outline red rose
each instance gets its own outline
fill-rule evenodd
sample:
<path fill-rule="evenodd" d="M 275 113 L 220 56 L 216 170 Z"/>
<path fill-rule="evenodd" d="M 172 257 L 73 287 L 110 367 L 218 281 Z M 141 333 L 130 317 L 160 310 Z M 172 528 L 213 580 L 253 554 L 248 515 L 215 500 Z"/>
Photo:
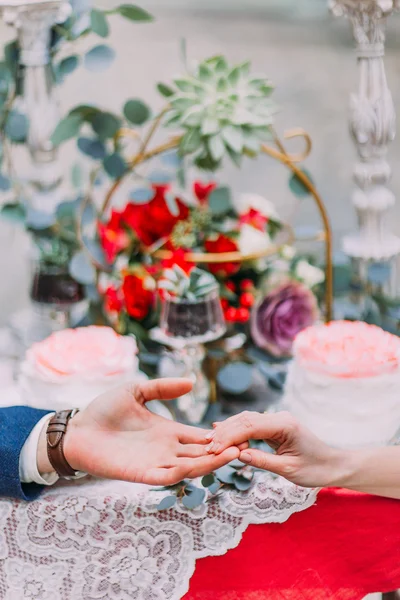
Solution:
<path fill-rule="evenodd" d="M 194 264 L 189 262 L 185 258 L 187 251 L 181 248 L 172 251 L 170 258 L 162 260 L 161 265 L 164 269 L 171 268 L 175 265 L 177 265 L 183 269 L 187 274 L 194 268 Z"/>
<path fill-rule="evenodd" d="M 146 246 L 150 246 L 159 240 L 168 237 L 171 233 L 176 223 L 187 218 L 189 214 L 189 208 L 178 199 L 176 200 L 180 213 L 176 216 L 171 214 L 165 199 L 165 194 L 169 186 L 154 186 L 155 194 L 152 200 L 148 203 L 143 205 L 130 203 L 126 206 L 122 216 L 123 221 L 132 228 L 141 242 Z"/>
<path fill-rule="evenodd" d="M 264 215 L 258 211 L 254 209 L 250 209 L 246 214 L 240 216 L 240 224 L 248 224 L 257 229 L 264 232 L 269 219 Z"/>
<path fill-rule="evenodd" d="M 204 245 L 207 252 L 212 253 L 217 253 L 234 252 L 238 251 L 238 246 L 233 240 L 221 234 L 214 240 L 207 240 Z M 240 269 L 240 262 L 225 262 L 223 263 L 209 263 L 208 267 L 211 272 L 216 275 L 222 277 L 230 276 L 235 273 Z"/>
<path fill-rule="evenodd" d="M 112 211 L 110 219 L 107 223 L 98 222 L 98 230 L 101 244 L 103 248 L 106 258 L 109 263 L 113 262 L 118 254 L 120 252 L 128 247 L 130 241 L 129 236 L 123 227 L 122 220 L 122 213 L 113 209 Z"/>
<path fill-rule="evenodd" d="M 106 289 L 104 296 L 104 307 L 107 312 L 115 312 L 120 313 L 123 308 L 124 303 L 123 302 L 123 295 L 121 290 L 111 286 Z"/>
<path fill-rule="evenodd" d="M 155 296 L 154 291 L 145 287 L 145 279 L 135 274 L 127 274 L 124 279 L 122 289 L 127 313 L 136 320 L 143 320 L 148 315 L 153 305 Z"/>
<path fill-rule="evenodd" d="M 217 183 L 213 182 L 206 184 L 199 181 L 195 181 L 193 185 L 193 192 L 196 197 L 201 204 L 205 204 L 208 200 L 210 193 L 216 188 L 216 184 Z"/>

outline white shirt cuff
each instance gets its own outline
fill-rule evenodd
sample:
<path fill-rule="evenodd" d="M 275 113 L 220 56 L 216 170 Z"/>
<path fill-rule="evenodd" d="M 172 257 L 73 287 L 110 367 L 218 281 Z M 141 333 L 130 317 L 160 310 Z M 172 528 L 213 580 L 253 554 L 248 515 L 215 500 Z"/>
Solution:
<path fill-rule="evenodd" d="M 40 435 L 42 430 L 50 419 L 56 413 L 52 413 L 44 416 L 36 425 L 25 442 L 20 454 L 19 467 L 19 471 L 20 481 L 23 483 L 36 483 L 42 485 L 52 485 L 58 481 L 59 477 L 56 472 L 40 475 L 37 464 L 37 452 Z"/>

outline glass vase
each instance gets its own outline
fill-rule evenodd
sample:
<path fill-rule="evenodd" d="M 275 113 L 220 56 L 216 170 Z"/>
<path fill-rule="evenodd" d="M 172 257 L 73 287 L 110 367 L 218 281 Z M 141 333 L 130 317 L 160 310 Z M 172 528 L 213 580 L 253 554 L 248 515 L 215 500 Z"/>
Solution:
<path fill-rule="evenodd" d="M 205 356 L 204 343 L 216 340 L 224 335 L 226 326 L 217 287 L 203 298 L 192 300 L 178 298 L 167 295 L 163 301 L 159 329 L 154 331 L 152 335 L 153 339 L 172 348 L 161 362 L 160 376 L 177 376 L 190 378 L 193 382 L 193 388 L 189 393 L 177 400 L 177 410 L 180 418 L 191 424 L 199 424 L 204 418 L 209 406 L 211 387 L 210 383 L 203 371 L 203 363 Z"/>

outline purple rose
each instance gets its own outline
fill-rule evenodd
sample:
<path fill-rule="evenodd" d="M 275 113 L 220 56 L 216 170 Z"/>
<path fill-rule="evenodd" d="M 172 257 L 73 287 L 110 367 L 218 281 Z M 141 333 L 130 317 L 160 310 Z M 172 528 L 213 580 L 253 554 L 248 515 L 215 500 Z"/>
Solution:
<path fill-rule="evenodd" d="M 315 322 L 318 316 L 318 308 L 316 299 L 312 292 L 301 283 L 291 281 L 283 284 L 271 291 L 254 309 L 251 320 L 251 332 L 253 340 L 257 346 L 267 351 L 274 356 L 281 357 L 290 355 L 294 339 L 298 333 Z"/>

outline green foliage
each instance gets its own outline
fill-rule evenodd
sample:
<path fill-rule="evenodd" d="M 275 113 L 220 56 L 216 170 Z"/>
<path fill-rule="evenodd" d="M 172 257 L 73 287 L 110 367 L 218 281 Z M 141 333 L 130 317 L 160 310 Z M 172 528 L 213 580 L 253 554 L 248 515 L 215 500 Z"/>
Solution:
<path fill-rule="evenodd" d="M 104 44 L 101 44 L 94 47 L 85 54 L 84 59 L 84 64 L 87 69 L 93 72 L 102 72 L 109 68 L 109 67 L 115 58 L 115 51 L 111 47 Z"/>
<path fill-rule="evenodd" d="M 104 159 L 103 164 L 104 169 L 108 175 L 112 178 L 117 179 L 123 176 L 127 169 L 127 165 L 123 157 L 119 153 L 115 152 Z"/>
<path fill-rule="evenodd" d="M 293 174 L 289 180 L 289 186 L 291 190 L 296 196 L 301 198 L 311 194 L 305 185 L 297 175 Z M 311 183 L 313 182 L 311 175 L 308 170 L 302 168 L 302 173 L 308 178 Z"/>
<path fill-rule="evenodd" d="M 152 15 L 143 9 L 135 5 L 131 4 L 124 4 L 119 6 L 111 12 L 116 13 L 129 20 L 137 22 L 149 22 L 153 21 Z"/>
<path fill-rule="evenodd" d="M 5 204 L 1 207 L 0 214 L 1 218 L 16 223 L 24 224 L 25 222 L 26 212 L 25 208 L 22 204 L 16 203 Z"/>
<path fill-rule="evenodd" d="M 148 106 L 143 102 L 139 99 L 133 99 L 127 101 L 124 106 L 123 111 L 124 115 L 128 121 L 134 125 L 143 125 L 150 117 L 151 112 Z"/>
<path fill-rule="evenodd" d="M 92 9 L 90 15 L 90 22 L 92 31 L 101 37 L 106 38 L 109 34 L 109 26 L 106 17 L 103 11 L 96 9 Z"/>
<path fill-rule="evenodd" d="M 219 371 L 217 380 L 222 391 L 230 394 L 239 395 L 247 391 L 251 385 L 253 377 L 253 366 L 242 362 L 234 362 L 225 366 Z"/>
<path fill-rule="evenodd" d="M 79 134 L 81 126 L 83 121 L 80 114 L 71 114 L 71 113 L 59 122 L 56 128 L 51 137 L 51 140 L 54 145 L 59 145 L 68 140 L 74 137 Z"/>
<path fill-rule="evenodd" d="M 188 275 L 179 265 L 174 265 L 172 268 L 164 270 L 162 281 L 159 284 L 159 288 L 168 292 L 177 298 L 192 301 L 203 299 L 214 290 L 218 289 L 218 283 L 212 274 L 197 268 L 193 268 Z"/>
<path fill-rule="evenodd" d="M 180 150 L 182 155 L 192 154 L 195 164 L 201 168 L 214 170 L 218 168 L 222 159 L 227 156 L 236 164 L 240 164 L 240 159 L 244 154 L 254 156 L 259 152 L 262 136 L 268 134 L 273 118 L 274 108 L 270 99 L 272 85 L 263 77 L 251 75 L 249 63 L 230 67 L 222 56 L 216 56 L 204 61 L 193 71 L 174 81 L 173 89 L 159 83 L 158 88 L 161 94 L 169 98 L 170 108 L 166 117 L 166 125 L 181 127 L 185 131 L 181 141 Z M 169 94 L 174 89 L 174 95 Z"/>
<path fill-rule="evenodd" d="M 25 115 L 15 110 L 11 110 L 7 118 L 4 129 L 6 135 L 12 142 L 17 143 L 22 143 L 26 140 L 28 133 L 29 124 L 28 119 Z"/>
<path fill-rule="evenodd" d="M 225 187 L 218 187 L 212 191 L 209 197 L 209 207 L 213 214 L 218 215 L 224 215 L 232 209 L 232 204 L 230 190 L 229 188 L 224 186 Z"/>
<path fill-rule="evenodd" d="M 113 138 L 120 128 L 121 126 L 121 119 L 111 113 L 107 112 L 102 112 L 100 111 L 95 114 L 91 120 L 91 124 L 94 131 L 102 140 L 109 138 Z"/>

